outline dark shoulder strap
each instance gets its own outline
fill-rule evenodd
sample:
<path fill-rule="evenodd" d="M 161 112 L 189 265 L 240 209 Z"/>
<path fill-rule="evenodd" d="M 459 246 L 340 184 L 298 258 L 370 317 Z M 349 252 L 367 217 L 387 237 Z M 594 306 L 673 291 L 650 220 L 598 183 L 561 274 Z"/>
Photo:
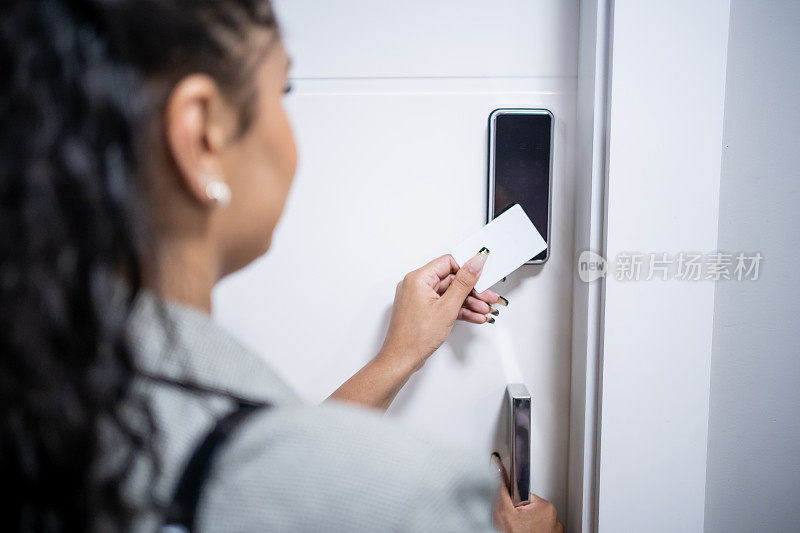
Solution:
<path fill-rule="evenodd" d="M 197 509 L 203 488 L 210 472 L 214 457 L 240 423 L 250 414 L 260 409 L 269 408 L 268 404 L 245 403 L 240 401 L 232 412 L 222 417 L 208 433 L 200 444 L 193 452 L 177 484 L 172 501 L 167 510 L 163 531 L 194 531 Z"/>

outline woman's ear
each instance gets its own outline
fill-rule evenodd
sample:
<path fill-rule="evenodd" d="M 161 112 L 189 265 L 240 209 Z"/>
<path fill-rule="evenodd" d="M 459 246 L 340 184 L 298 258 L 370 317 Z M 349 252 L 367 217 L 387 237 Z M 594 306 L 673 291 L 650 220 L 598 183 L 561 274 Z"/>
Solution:
<path fill-rule="evenodd" d="M 179 81 L 169 95 L 164 115 L 164 125 L 167 148 L 176 168 L 180 185 L 193 201 L 205 206 L 224 205 L 230 201 L 230 189 L 222 172 L 221 154 L 233 114 L 223 97 L 217 84 L 211 77 L 201 74 L 192 74 Z"/>

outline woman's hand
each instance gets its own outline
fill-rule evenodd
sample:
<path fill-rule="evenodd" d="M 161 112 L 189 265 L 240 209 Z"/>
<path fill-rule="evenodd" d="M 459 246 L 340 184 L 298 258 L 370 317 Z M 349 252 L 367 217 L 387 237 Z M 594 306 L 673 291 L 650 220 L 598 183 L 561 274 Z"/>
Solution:
<path fill-rule="evenodd" d="M 557 519 L 557 512 L 552 503 L 531 493 L 529 497 L 530 503 L 515 507 L 507 489 L 507 477 L 501 463 L 493 455 L 492 460 L 498 475 L 498 480 L 502 483 L 499 488 L 494 511 L 494 524 L 498 531 L 509 533 L 563 533 L 564 529 L 562 524 Z"/>
<path fill-rule="evenodd" d="M 420 368 L 431 354 L 442 344 L 449 334 L 457 318 L 480 324 L 488 321 L 485 314 L 493 311 L 487 300 L 496 303 L 499 298 L 495 293 L 478 295 L 473 291 L 489 252 L 486 248 L 459 269 L 451 255 L 445 255 L 410 273 L 397 285 L 391 319 L 387 335 L 379 355 L 402 359 L 408 362 L 412 372 Z"/>
<path fill-rule="evenodd" d="M 451 255 L 443 256 L 408 274 L 397 286 L 390 324 L 386 338 L 378 355 L 333 393 L 330 398 L 348 401 L 375 408 L 386 409 L 413 372 L 421 368 L 425 361 L 444 341 L 450 332 L 456 319 L 477 323 L 494 322 L 494 318 L 485 316 L 489 313 L 498 314 L 490 305 L 497 303 L 507 304 L 507 300 L 488 290 L 476 295 L 473 288 L 479 277 L 489 251 L 485 251 L 470 259 L 460 270 Z"/>
<path fill-rule="evenodd" d="M 488 289 L 479 294 L 473 289 L 467 297 L 458 316 L 458 320 L 479 324 L 488 323 L 494 323 L 495 319 L 491 315 L 497 316 L 499 313 L 495 306 L 500 305 L 507 306 L 509 301 L 505 298 Z M 446 278 L 442 279 L 438 286 L 437 292 L 441 295 L 448 289 L 450 284 L 455 277 L 455 271 L 451 271 Z M 458 268 L 451 256 L 443 256 L 451 259 L 453 268 Z"/>

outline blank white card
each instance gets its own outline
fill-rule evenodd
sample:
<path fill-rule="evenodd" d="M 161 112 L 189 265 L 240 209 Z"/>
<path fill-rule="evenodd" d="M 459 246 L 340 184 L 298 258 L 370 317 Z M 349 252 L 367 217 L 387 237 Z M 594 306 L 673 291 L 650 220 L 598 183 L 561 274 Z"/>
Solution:
<path fill-rule="evenodd" d="M 480 230 L 462 242 L 450 252 L 459 266 L 463 265 L 483 247 L 489 248 L 490 252 L 475 289 L 479 293 L 487 289 L 547 248 L 547 244 L 519 204 L 515 204 L 502 214 L 487 224 Z"/>

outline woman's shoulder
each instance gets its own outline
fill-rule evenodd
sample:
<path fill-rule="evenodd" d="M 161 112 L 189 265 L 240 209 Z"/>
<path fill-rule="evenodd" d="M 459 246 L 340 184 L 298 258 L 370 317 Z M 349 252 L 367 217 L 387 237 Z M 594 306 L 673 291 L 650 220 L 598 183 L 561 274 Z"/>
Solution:
<path fill-rule="evenodd" d="M 147 291 L 143 291 L 138 296 L 128 324 L 127 338 L 138 369 L 143 375 L 179 383 L 188 382 L 212 391 L 218 391 L 257 402 L 268 402 L 273 404 L 298 403 L 302 400 L 273 369 L 260 357 L 242 344 L 207 314 L 199 310 L 173 302 L 168 302 Z"/>
<path fill-rule="evenodd" d="M 205 505 L 199 519 L 209 529 L 249 529 L 267 527 L 271 530 L 316 530 L 324 524 L 327 531 L 371 530 L 438 531 L 491 531 L 491 510 L 496 484 L 490 472 L 488 456 L 483 459 L 466 451 L 450 449 L 417 435 L 375 412 L 339 402 L 332 402 L 321 406 L 288 406 L 266 410 L 254 416 L 241 426 L 218 459 L 206 488 Z"/>

